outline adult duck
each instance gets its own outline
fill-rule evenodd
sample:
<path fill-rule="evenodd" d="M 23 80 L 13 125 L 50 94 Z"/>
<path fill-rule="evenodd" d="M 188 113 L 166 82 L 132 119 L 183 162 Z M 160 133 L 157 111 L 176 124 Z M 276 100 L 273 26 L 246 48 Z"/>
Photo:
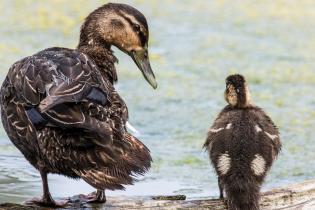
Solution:
<path fill-rule="evenodd" d="M 124 4 L 106 4 L 92 12 L 86 19 L 81 28 L 80 40 L 77 49 L 70 49 L 57 47 L 46 49 L 13 64 L 4 80 L 1 90 L 1 112 L 3 125 L 10 139 L 32 165 L 40 172 L 43 186 L 43 197 L 32 199 L 29 203 L 47 206 L 63 206 L 66 202 L 55 202 L 49 191 L 47 177 L 48 173 L 60 174 L 72 178 L 81 178 L 96 189 L 97 193 L 90 195 L 89 201 L 106 202 L 105 189 L 113 190 L 124 189 L 124 185 L 132 184 L 134 180 L 134 175 L 143 174 L 149 169 L 151 162 L 150 152 L 144 144 L 127 132 L 126 125 L 128 118 L 127 106 L 114 88 L 113 83 L 118 80 L 114 64 L 117 60 L 110 47 L 115 46 L 132 57 L 136 64 L 153 88 L 158 87 L 151 69 L 148 54 L 148 42 L 149 34 L 147 22 L 143 14 L 134 8 Z"/>

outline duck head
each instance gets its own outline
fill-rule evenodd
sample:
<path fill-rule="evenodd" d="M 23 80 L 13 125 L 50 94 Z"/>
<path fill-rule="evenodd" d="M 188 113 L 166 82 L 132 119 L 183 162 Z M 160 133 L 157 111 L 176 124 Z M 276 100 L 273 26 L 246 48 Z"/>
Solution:
<path fill-rule="evenodd" d="M 230 106 L 238 108 L 245 108 L 251 105 L 250 94 L 245 78 L 242 75 L 238 74 L 234 74 L 236 75 L 231 75 L 226 78 L 226 82 L 225 99 Z"/>
<path fill-rule="evenodd" d="M 157 85 L 153 71 L 152 71 L 149 59 L 148 48 L 149 33 L 147 21 L 143 14 L 131 6 L 124 4 L 109 3 L 104 5 L 93 12 L 87 17 L 84 24 L 82 25 L 81 30 L 80 40 L 78 48 L 80 48 L 80 46 L 95 45 L 104 47 L 108 49 L 113 45 L 115 46 L 127 54 L 133 59 L 137 66 L 141 71 L 144 77 L 154 89 L 158 86 Z"/>

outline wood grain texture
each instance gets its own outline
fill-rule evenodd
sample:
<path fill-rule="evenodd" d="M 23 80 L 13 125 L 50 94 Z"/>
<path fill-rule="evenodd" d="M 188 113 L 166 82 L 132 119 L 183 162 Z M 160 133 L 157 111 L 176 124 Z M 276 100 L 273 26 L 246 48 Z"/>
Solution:
<path fill-rule="evenodd" d="M 107 203 L 103 205 L 92 205 L 84 203 L 80 197 L 81 196 L 75 196 L 71 198 L 71 205 L 67 209 L 87 209 L 85 210 L 94 209 L 163 209 L 167 210 L 176 209 L 204 209 L 225 210 L 226 208 L 225 204 L 220 200 L 207 198 L 196 200 L 180 200 L 176 201 L 172 200 L 154 200 L 150 197 L 107 197 Z M 274 189 L 263 193 L 261 197 L 260 206 L 262 210 L 308 210 L 315 209 L 315 180 L 305 181 L 305 182 Z M 26 210 L 49 209 L 47 208 L 29 207 L 17 204 L 6 203 L 4 204 L 0 204 L 0 210 Z"/>

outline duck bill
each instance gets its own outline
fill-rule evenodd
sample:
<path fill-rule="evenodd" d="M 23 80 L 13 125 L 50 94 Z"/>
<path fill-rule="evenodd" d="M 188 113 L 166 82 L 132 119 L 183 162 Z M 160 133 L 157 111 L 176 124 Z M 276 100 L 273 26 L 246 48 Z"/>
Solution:
<path fill-rule="evenodd" d="M 155 89 L 157 88 L 157 83 L 155 79 L 155 76 L 151 68 L 150 62 L 149 59 L 148 52 L 147 48 L 145 48 L 140 50 L 131 52 L 131 56 L 134 61 L 138 67 L 141 71 L 144 77 L 149 84 Z"/>

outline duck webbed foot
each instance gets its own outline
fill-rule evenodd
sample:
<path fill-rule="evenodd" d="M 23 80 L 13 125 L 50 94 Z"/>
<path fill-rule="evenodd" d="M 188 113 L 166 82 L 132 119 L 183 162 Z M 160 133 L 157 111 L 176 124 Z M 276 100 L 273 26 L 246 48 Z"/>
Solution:
<path fill-rule="evenodd" d="M 36 205 L 37 206 L 50 207 L 55 208 L 62 207 L 66 207 L 68 204 L 70 200 L 65 200 L 55 201 L 49 196 L 50 197 L 34 198 L 33 198 L 24 202 L 25 205 L 29 205 L 32 206 Z"/>
<path fill-rule="evenodd" d="M 88 195 L 87 196 L 87 201 L 85 202 L 90 203 L 105 203 L 106 201 L 105 191 L 103 190 L 98 190 L 95 192 L 91 193 Z"/>
<path fill-rule="evenodd" d="M 42 179 L 43 189 L 43 194 L 42 198 L 34 198 L 30 200 L 24 202 L 25 205 L 33 205 L 49 207 L 53 207 L 55 208 L 60 207 L 64 207 L 69 203 L 70 199 L 58 201 L 54 201 L 49 191 L 47 176 L 47 172 L 46 172 L 43 170 L 39 170 Z"/>

